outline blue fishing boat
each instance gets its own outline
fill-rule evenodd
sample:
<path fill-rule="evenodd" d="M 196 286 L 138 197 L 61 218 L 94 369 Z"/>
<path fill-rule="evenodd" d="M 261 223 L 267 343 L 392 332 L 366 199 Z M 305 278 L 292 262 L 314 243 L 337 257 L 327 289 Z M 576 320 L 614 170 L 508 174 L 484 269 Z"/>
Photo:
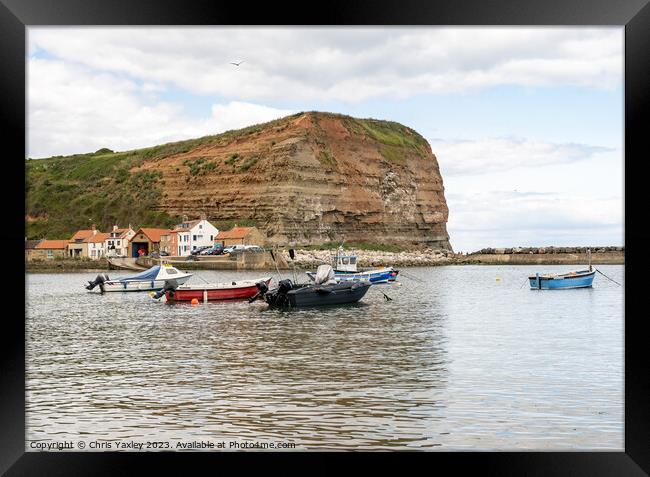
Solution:
<path fill-rule="evenodd" d="M 587 249 L 587 255 L 589 263 L 588 269 L 581 270 L 560 274 L 542 274 L 536 273 L 536 275 L 528 277 L 531 289 L 543 290 L 562 289 L 584 288 L 591 287 L 595 276 L 596 271 L 591 264 L 591 251 Z"/>
<path fill-rule="evenodd" d="M 399 272 L 392 267 L 386 267 L 364 270 L 357 270 L 357 256 L 352 252 L 346 254 L 340 246 L 336 254 L 333 259 L 333 265 L 336 281 L 368 281 L 372 283 L 385 283 L 391 281 L 395 281 L 398 276 Z M 308 277 L 312 280 L 315 280 L 316 272 L 307 272 Z"/>
<path fill-rule="evenodd" d="M 551 274 L 541 275 L 537 272 L 535 276 L 528 276 L 531 289 L 547 290 L 554 289 L 561 289 L 582 288 L 591 287 L 593 282 L 596 271 L 595 269 L 589 270 L 590 269 L 575 271 L 562 274 Z"/>

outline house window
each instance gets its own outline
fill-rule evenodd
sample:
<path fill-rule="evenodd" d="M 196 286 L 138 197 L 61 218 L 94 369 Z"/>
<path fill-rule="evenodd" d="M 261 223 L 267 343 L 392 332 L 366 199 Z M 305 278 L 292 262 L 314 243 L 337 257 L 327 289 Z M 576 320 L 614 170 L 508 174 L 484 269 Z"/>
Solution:
<path fill-rule="evenodd" d="M 213 239 L 213 235 L 210 235 L 210 240 L 212 243 Z"/>
<path fill-rule="evenodd" d="M 199 224 L 199 229 L 202 229 L 202 224 Z"/>
<path fill-rule="evenodd" d="M 193 235 L 193 241 L 196 241 L 197 239 L 197 235 Z"/>
<path fill-rule="evenodd" d="M 47 250 L 47 258 L 53 258 L 54 254 L 52 250 Z"/>

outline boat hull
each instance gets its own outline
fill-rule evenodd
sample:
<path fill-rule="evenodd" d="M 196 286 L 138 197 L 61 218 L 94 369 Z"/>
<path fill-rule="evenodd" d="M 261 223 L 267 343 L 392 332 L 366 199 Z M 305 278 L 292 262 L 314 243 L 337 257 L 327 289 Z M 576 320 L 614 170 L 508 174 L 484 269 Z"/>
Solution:
<path fill-rule="evenodd" d="M 530 289 L 549 290 L 583 288 L 587 288 L 592 286 L 595 274 L 595 270 L 588 272 L 577 272 L 574 274 L 567 274 L 550 277 L 539 276 L 529 277 Z"/>
<path fill-rule="evenodd" d="M 265 299 L 269 305 L 276 307 L 286 307 L 295 308 L 350 304 L 358 302 L 366 293 L 371 286 L 371 282 L 342 282 L 331 285 L 315 285 L 299 286 L 287 292 L 286 295 L 278 294 L 277 290 L 266 295 Z"/>
<path fill-rule="evenodd" d="M 268 279 L 262 279 L 255 281 L 249 281 L 243 284 L 228 285 L 224 284 L 207 285 L 203 286 L 197 285 L 182 287 L 175 290 L 170 290 L 165 293 L 167 301 L 174 302 L 190 302 L 195 299 L 200 302 L 215 301 L 243 300 L 248 299 L 256 295 L 259 291 L 255 282 L 263 281 L 268 285 L 272 279 Z"/>
<path fill-rule="evenodd" d="M 124 281 L 108 281 L 103 283 L 103 292 L 126 292 L 149 291 L 157 291 L 162 290 L 167 280 L 128 280 Z M 184 284 L 192 276 L 190 274 L 173 279 L 180 285 Z"/>

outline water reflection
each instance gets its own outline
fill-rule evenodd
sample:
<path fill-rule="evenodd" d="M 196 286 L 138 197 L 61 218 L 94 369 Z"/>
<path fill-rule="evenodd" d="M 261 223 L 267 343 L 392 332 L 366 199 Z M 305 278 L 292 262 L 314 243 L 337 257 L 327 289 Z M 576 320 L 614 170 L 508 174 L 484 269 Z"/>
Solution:
<path fill-rule="evenodd" d="M 82 435 L 103 439 L 183 440 L 212 439 L 291 440 L 301 449 L 478 448 L 622 448 L 622 290 L 608 287 L 542 294 L 518 288 L 526 267 L 439 267 L 408 270 L 421 281 L 402 279 L 403 286 L 372 287 L 360 304 L 331 308 L 282 311 L 244 302 L 170 306 L 150 299 L 145 293 L 90 295 L 80 285 L 93 274 L 28 274 L 27 333 L 27 439 L 75 439 Z M 198 272 L 207 280 L 229 279 L 229 272 Z M 606 273 L 622 281 L 622 267 L 609 267 Z M 240 279 L 257 277 L 254 272 L 238 274 Z M 394 298 L 385 302 L 383 292 Z"/>

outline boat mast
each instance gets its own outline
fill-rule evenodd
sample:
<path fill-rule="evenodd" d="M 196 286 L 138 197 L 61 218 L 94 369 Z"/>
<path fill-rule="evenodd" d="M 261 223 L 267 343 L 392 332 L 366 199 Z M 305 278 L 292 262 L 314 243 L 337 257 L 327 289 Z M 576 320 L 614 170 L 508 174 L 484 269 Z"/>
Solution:
<path fill-rule="evenodd" d="M 587 254 L 589 269 L 590 273 L 592 270 L 592 263 L 591 250 L 589 247 L 587 250 Z"/>

